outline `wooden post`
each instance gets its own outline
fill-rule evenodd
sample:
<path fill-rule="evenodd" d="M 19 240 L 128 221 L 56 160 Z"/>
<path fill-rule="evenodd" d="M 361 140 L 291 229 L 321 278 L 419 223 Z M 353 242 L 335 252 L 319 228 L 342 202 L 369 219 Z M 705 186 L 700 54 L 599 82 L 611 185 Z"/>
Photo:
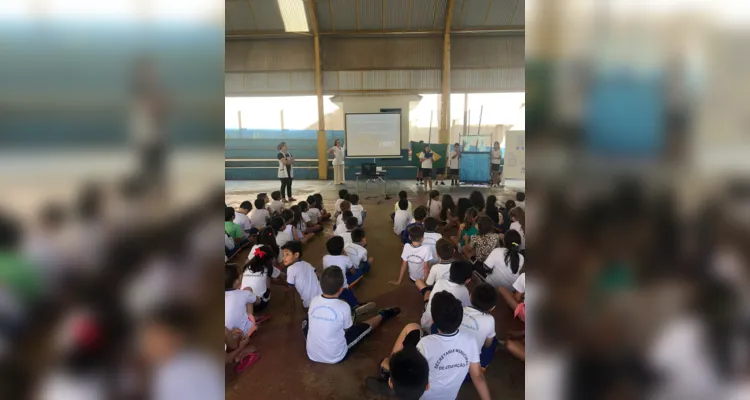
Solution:
<path fill-rule="evenodd" d="M 325 118 L 323 98 L 322 79 L 322 70 L 320 52 L 320 41 L 317 18 L 315 8 L 315 3 L 311 0 L 307 0 L 308 11 L 310 18 L 313 33 L 315 69 L 315 83 L 317 99 L 318 115 L 318 129 L 317 136 L 318 158 L 318 174 L 320 180 L 327 180 L 327 137 L 325 127 Z"/>
<path fill-rule="evenodd" d="M 450 139 L 450 133 L 449 128 L 450 122 L 450 75 L 451 71 L 450 60 L 450 32 L 454 9 L 455 4 L 455 0 L 448 0 L 448 5 L 446 14 L 444 35 L 443 58 L 442 81 L 440 118 L 438 143 L 449 143 Z"/>

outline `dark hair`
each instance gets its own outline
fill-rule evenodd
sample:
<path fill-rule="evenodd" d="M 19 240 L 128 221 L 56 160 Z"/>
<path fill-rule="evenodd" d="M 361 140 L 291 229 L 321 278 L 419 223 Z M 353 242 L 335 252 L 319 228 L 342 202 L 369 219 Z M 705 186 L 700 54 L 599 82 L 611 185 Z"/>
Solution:
<path fill-rule="evenodd" d="M 408 208 L 408 200 L 404 198 L 398 201 L 398 205 L 400 210 L 407 210 Z"/>
<path fill-rule="evenodd" d="M 491 309 L 496 306 L 498 299 L 498 294 L 497 289 L 488 283 L 484 282 L 476 286 L 471 295 L 471 304 L 477 309 L 484 312 L 490 312 Z"/>
<path fill-rule="evenodd" d="M 426 359 L 416 348 L 410 347 L 405 347 L 400 351 L 392 355 L 389 362 L 390 377 L 394 392 L 399 399 L 416 400 L 422 397 L 427 387 L 429 376 L 429 367 Z"/>
<path fill-rule="evenodd" d="M 407 199 L 408 197 L 407 192 L 402 190 L 398 194 L 399 199 Z"/>
<path fill-rule="evenodd" d="M 352 205 L 358 205 L 359 200 L 359 196 L 356 194 L 352 194 L 349 196 L 349 200 Z"/>
<path fill-rule="evenodd" d="M 344 285 L 345 280 L 344 275 L 342 269 L 337 266 L 326 266 L 321 276 L 320 281 L 320 285 L 323 293 L 327 295 L 332 296 L 336 294 Z"/>
<path fill-rule="evenodd" d="M 415 225 L 408 229 L 409 235 L 409 237 L 412 242 L 420 241 L 423 239 L 424 235 L 424 228 L 419 225 Z"/>
<path fill-rule="evenodd" d="M 339 236 L 332 236 L 326 243 L 326 248 L 329 254 L 334 256 L 338 256 L 342 255 L 345 244 L 343 237 Z"/>
<path fill-rule="evenodd" d="M 497 200 L 495 196 L 491 195 L 491 196 L 487 197 L 486 204 L 485 214 L 491 219 L 494 224 L 499 224 L 499 211 L 496 205 Z"/>
<path fill-rule="evenodd" d="M 505 233 L 504 239 L 506 248 L 505 255 L 505 262 L 507 266 L 509 266 L 513 274 L 517 273 L 520 267 L 519 247 L 521 243 L 521 237 L 520 233 L 514 230 L 510 230 Z"/>
<path fill-rule="evenodd" d="M 342 199 L 346 199 L 346 198 L 348 194 L 348 190 L 344 189 L 340 189 L 342 190 L 339 190 L 339 198 Z"/>
<path fill-rule="evenodd" d="M 81 192 L 80 192 L 76 201 L 76 211 L 81 218 L 85 220 L 90 220 L 98 218 L 102 211 L 103 203 L 103 194 L 100 185 L 90 183 L 84 186 Z"/>
<path fill-rule="evenodd" d="M 349 211 L 351 208 L 351 202 L 347 200 L 345 200 L 340 203 L 340 208 L 342 212 L 347 211 Z"/>
<path fill-rule="evenodd" d="M 477 211 L 481 211 L 484 210 L 485 205 L 485 201 L 484 197 L 481 192 L 480 192 L 476 190 L 471 192 L 469 199 L 471 202 L 473 207 L 477 209 Z"/>
<path fill-rule="evenodd" d="M 302 201 L 297 204 L 302 212 L 307 212 L 309 209 L 309 203 L 306 201 Z"/>
<path fill-rule="evenodd" d="M 461 303 L 454 295 L 447 291 L 441 291 L 434 294 L 431 300 L 431 311 L 434 323 L 438 330 L 443 333 L 448 334 L 456 332 L 461 324 L 463 316 L 463 308 Z"/>
<path fill-rule="evenodd" d="M 270 247 L 275 256 L 279 256 L 280 250 L 276 241 L 276 235 L 273 228 L 268 226 L 263 228 L 258 235 L 257 240 L 258 244 Z"/>
<path fill-rule="evenodd" d="M 473 273 L 473 265 L 471 262 L 462 260 L 457 260 L 452 262 L 450 267 L 449 274 L 449 280 L 454 283 L 459 284 L 464 284 L 466 280 L 471 278 Z"/>
<path fill-rule="evenodd" d="M 239 279 L 240 275 L 239 268 L 237 264 L 231 263 L 226 263 L 225 266 L 225 290 L 233 290 L 234 283 Z"/>
<path fill-rule="evenodd" d="M 277 200 L 277 201 L 281 199 L 281 195 L 280 191 L 275 191 L 271 193 L 271 197 L 273 200 Z"/>
<path fill-rule="evenodd" d="M 321 194 L 319 193 L 317 193 L 312 196 L 315 197 L 316 203 L 317 208 L 322 209 L 323 202 L 323 198 Z"/>
<path fill-rule="evenodd" d="M 429 194 L 428 204 L 427 206 L 428 208 L 431 207 L 431 202 L 432 204 L 433 199 L 437 199 L 440 195 L 440 192 L 436 190 L 432 190 Z"/>
<path fill-rule="evenodd" d="M 505 207 L 508 212 L 517 206 L 514 200 L 510 200 L 510 199 L 505 202 Z"/>
<path fill-rule="evenodd" d="M 294 223 L 293 222 L 295 217 L 294 212 L 290 209 L 283 209 L 280 215 L 284 220 L 286 224 Z"/>
<path fill-rule="evenodd" d="M 273 230 L 275 234 L 278 234 L 286 224 L 284 218 L 278 216 L 271 219 L 269 224 Z"/>
<path fill-rule="evenodd" d="M 22 235 L 22 229 L 18 220 L 7 214 L 0 212 L 0 250 L 7 250 L 16 251 L 19 244 L 20 244 Z"/>
<path fill-rule="evenodd" d="M 427 232 L 434 232 L 437 228 L 438 224 L 438 220 L 432 217 L 427 217 L 424 221 L 424 227 Z"/>
<path fill-rule="evenodd" d="M 299 258 L 301 258 L 303 254 L 302 251 L 302 243 L 298 241 L 290 241 L 283 245 L 281 249 L 290 251 L 293 254 L 299 254 Z"/>
<path fill-rule="evenodd" d="M 225 207 L 225 222 L 232 221 L 233 221 L 235 212 L 233 207 Z"/>
<path fill-rule="evenodd" d="M 440 218 L 443 222 L 448 220 L 448 211 L 451 215 L 455 216 L 456 212 L 456 206 L 451 195 L 445 193 L 442 198 L 442 208 L 440 214 Z"/>
<path fill-rule="evenodd" d="M 459 221 L 464 221 L 466 212 L 468 209 L 472 207 L 472 203 L 471 202 L 468 198 L 463 198 L 463 197 L 458 199 L 457 206 L 457 211 L 456 216 L 458 217 Z"/>
<path fill-rule="evenodd" d="M 266 245 L 262 245 L 256 249 L 265 253 L 263 256 L 255 256 L 245 265 L 244 270 L 248 270 L 254 273 L 265 271 L 268 277 L 271 277 L 273 273 L 273 263 L 276 255 L 270 247 Z M 262 296 L 264 294 L 258 294 Z"/>
<path fill-rule="evenodd" d="M 366 236 L 365 230 L 361 228 L 356 228 L 352 230 L 351 234 L 352 242 L 354 243 L 358 243 L 362 241 Z"/>
<path fill-rule="evenodd" d="M 347 211 L 343 211 L 341 215 L 342 215 L 342 220 L 345 224 L 348 218 L 352 218 L 353 217 L 353 213 L 349 210 L 345 210 Z"/>
<path fill-rule="evenodd" d="M 302 211 L 298 204 L 293 206 L 289 208 L 292 211 L 293 215 L 293 219 L 292 223 L 297 229 L 301 229 L 302 219 Z"/>
<path fill-rule="evenodd" d="M 414 211 L 414 219 L 417 221 L 423 221 L 426 217 L 428 213 L 426 208 L 423 206 L 418 206 Z"/>
<path fill-rule="evenodd" d="M 479 235 L 486 235 L 494 232 L 494 223 L 489 216 L 484 215 L 479 218 L 477 222 L 478 231 Z"/>
<path fill-rule="evenodd" d="M 247 201 L 243 201 L 240 205 L 240 208 L 248 210 L 252 210 L 253 208 L 253 206 L 251 202 L 246 200 Z"/>
<path fill-rule="evenodd" d="M 453 258 L 454 254 L 454 248 L 452 243 L 448 239 L 440 238 L 436 243 L 436 251 L 439 258 L 443 260 L 449 260 Z"/>
<path fill-rule="evenodd" d="M 517 192 L 515 197 L 517 201 L 522 202 L 526 201 L 525 200 L 525 193 L 523 192 Z"/>
<path fill-rule="evenodd" d="M 265 207 L 265 202 L 263 198 L 258 198 L 254 201 L 255 205 L 255 208 L 259 210 L 264 209 Z"/>
<path fill-rule="evenodd" d="M 345 224 L 346 229 L 351 230 L 355 229 L 359 224 L 358 220 L 357 218 L 352 216 L 346 219 Z"/>
<path fill-rule="evenodd" d="M 514 207 L 514 208 L 510 210 L 510 217 L 513 218 L 514 216 L 521 226 L 523 231 L 525 232 L 525 212 L 522 208 L 518 207 Z"/>
<path fill-rule="evenodd" d="M 475 220 L 479 214 L 477 209 L 473 207 L 472 207 L 467 210 L 466 211 L 463 221 L 465 225 L 464 229 L 468 229 L 470 224 L 474 224 L 476 222 Z"/>
<path fill-rule="evenodd" d="M 317 208 L 316 206 L 317 202 L 316 197 L 313 195 L 307 197 L 306 201 L 308 204 L 310 208 Z"/>
<path fill-rule="evenodd" d="M 258 196 L 257 194 L 256 199 L 263 199 L 263 200 L 268 196 L 267 193 L 263 192 L 259 193 L 258 192 Z"/>

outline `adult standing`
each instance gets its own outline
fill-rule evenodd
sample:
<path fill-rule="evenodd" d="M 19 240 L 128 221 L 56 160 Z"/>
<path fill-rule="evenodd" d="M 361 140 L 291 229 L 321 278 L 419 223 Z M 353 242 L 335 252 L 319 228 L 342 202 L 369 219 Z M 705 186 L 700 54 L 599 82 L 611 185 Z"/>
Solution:
<path fill-rule="evenodd" d="M 491 186 L 500 186 L 500 169 L 502 157 L 502 152 L 500 148 L 500 144 L 497 140 L 491 150 L 491 170 L 492 182 Z"/>
<path fill-rule="evenodd" d="M 345 161 L 344 150 L 341 143 L 340 139 L 336 139 L 333 147 L 328 150 L 328 153 L 334 156 L 333 162 L 334 178 L 334 184 L 338 185 L 341 184 L 345 184 L 345 167 L 344 169 Z"/>
<path fill-rule="evenodd" d="M 277 147 L 278 152 L 277 157 L 279 161 L 278 176 L 281 182 L 281 188 L 280 190 L 283 203 L 297 201 L 292 196 L 293 166 L 295 160 L 292 155 L 288 150 L 286 142 L 281 142 Z"/>
<path fill-rule="evenodd" d="M 449 150 L 447 167 L 448 167 L 450 178 L 451 176 L 451 186 L 459 186 L 459 169 L 460 165 L 461 151 L 459 143 L 455 143 L 452 150 Z"/>

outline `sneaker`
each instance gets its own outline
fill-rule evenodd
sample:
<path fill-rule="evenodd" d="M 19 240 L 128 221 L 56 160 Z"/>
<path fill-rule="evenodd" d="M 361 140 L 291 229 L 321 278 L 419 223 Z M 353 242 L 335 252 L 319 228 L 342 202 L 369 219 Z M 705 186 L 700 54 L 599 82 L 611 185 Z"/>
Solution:
<path fill-rule="evenodd" d="M 354 312 L 356 316 L 360 316 L 371 312 L 375 310 L 376 306 L 376 304 L 372 302 L 369 302 L 361 304 L 353 309 Z"/>
<path fill-rule="evenodd" d="M 297 200 L 296 199 L 292 197 L 291 196 L 288 200 L 289 202 L 293 202 Z"/>
<path fill-rule="evenodd" d="M 367 377 L 365 381 L 365 386 L 372 392 L 380 396 L 387 397 L 395 397 L 395 392 L 390 387 L 387 380 L 383 380 L 375 377 Z"/>
<path fill-rule="evenodd" d="M 380 310 L 378 313 L 382 318 L 384 321 L 396 316 L 400 314 L 401 310 L 398 306 L 393 308 L 389 308 Z"/>

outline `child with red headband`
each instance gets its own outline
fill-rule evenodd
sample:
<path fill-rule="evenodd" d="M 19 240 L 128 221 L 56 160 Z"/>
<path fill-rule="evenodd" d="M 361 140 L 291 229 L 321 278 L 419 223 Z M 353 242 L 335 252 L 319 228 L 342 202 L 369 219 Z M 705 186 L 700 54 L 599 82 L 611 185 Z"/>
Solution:
<path fill-rule="evenodd" d="M 281 277 L 285 280 L 285 276 L 282 277 L 283 273 L 277 268 L 273 266 L 276 259 L 275 254 L 269 245 L 255 246 L 252 251 L 253 256 L 244 267 L 241 286 L 243 288 L 251 288 L 253 293 L 260 298 L 260 303 L 256 303 L 254 307 L 255 311 L 259 312 L 265 309 L 270 301 L 271 296 L 271 292 L 269 287 L 272 279 L 277 279 Z"/>

